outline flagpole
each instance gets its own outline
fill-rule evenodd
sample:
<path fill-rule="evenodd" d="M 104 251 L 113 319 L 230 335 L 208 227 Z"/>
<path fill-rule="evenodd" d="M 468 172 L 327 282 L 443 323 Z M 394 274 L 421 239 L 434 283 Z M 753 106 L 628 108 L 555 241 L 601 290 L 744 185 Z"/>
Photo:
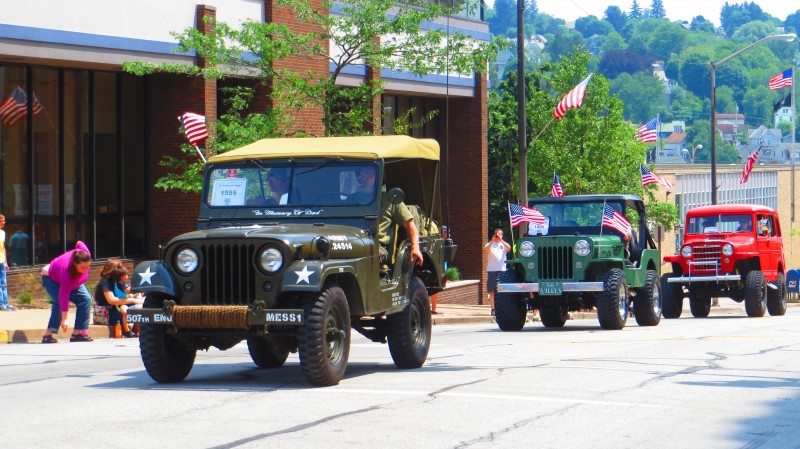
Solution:
<path fill-rule="evenodd" d="M 542 129 L 529 144 L 529 146 L 532 146 L 549 126 L 554 120 L 554 117 L 551 117 L 549 121 L 547 123 Z"/>
<path fill-rule="evenodd" d="M 513 225 L 511 222 L 510 204 L 507 200 L 507 211 L 509 219 L 510 231 L 511 238 L 512 242 L 512 252 L 515 243 L 514 242 L 514 236 Z"/>
<path fill-rule="evenodd" d="M 199 156 L 204 163 L 206 163 L 206 159 L 199 147 L 196 143 L 192 144 L 192 145 L 196 150 Z"/>
<path fill-rule="evenodd" d="M 791 181 L 791 222 L 794 223 L 795 219 L 795 153 L 796 149 L 795 148 L 796 122 L 797 118 L 796 115 L 797 111 L 796 104 L 794 75 L 796 71 L 796 64 L 793 64 L 792 71 L 792 89 L 791 98 L 792 108 L 791 149 L 790 155 L 792 167 L 791 174 L 792 172 Z"/>

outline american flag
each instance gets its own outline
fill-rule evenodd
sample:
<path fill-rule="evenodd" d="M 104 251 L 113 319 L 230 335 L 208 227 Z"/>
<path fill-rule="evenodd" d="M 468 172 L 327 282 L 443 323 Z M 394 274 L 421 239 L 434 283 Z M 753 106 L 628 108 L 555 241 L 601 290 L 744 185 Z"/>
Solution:
<path fill-rule="evenodd" d="M 622 214 L 610 205 L 609 204 L 605 204 L 603 212 L 602 225 L 608 227 L 617 231 L 629 238 L 632 234 L 632 229 L 629 220 Z"/>
<path fill-rule="evenodd" d="M 593 74 L 590 73 L 584 80 L 567 93 L 554 110 L 553 115 L 556 120 L 563 118 L 567 110 L 571 108 L 579 108 L 582 104 L 587 88 L 589 81 Z"/>
<path fill-rule="evenodd" d="M 551 197 L 563 197 L 564 195 L 563 189 L 562 187 L 559 179 L 556 172 L 554 172 L 554 176 L 552 184 L 551 193 Z"/>
<path fill-rule="evenodd" d="M 509 214 L 512 228 L 519 226 L 523 221 L 540 225 L 545 225 L 545 217 L 536 209 L 509 203 Z"/>
<path fill-rule="evenodd" d="M 637 129 L 637 139 L 641 142 L 648 143 L 657 142 L 657 131 L 658 117 L 656 117 L 646 123 Z"/>
<path fill-rule="evenodd" d="M 208 137 L 208 133 L 205 116 L 190 112 L 185 112 L 179 119 L 184 128 L 186 134 L 190 144 L 194 145 Z"/>
<path fill-rule="evenodd" d="M 754 153 L 750 155 L 744 167 L 743 171 L 742 176 L 739 183 L 742 184 L 747 182 L 752 169 L 756 162 L 758 158 L 760 151 L 760 146 Z"/>
<path fill-rule="evenodd" d="M 7 126 L 12 126 L 27 117 L 28 99 L 27 95 L 21 87 L 17 86 L 11 93 L 7 99 L 0 105 L 0 120 Z M 33 116 L 40 114 L 43 110 L 43 106 L 34 95 L 33 108 Z"/>
<path fill-rule="evenodd" d="M 769 80 L 769 90 L 777 90 L 783 87 L 791 87 L 793 82 L 793 72 L 791 68 L 776 75 Z"/>
<path fill-rule="evenodd" d="M 641 176 L 641 181 L 643 187 L 649 184 L 657 183 L 662 185 L 669 189 L 673 188 L 674 184 L 671 182 L 658 176 L 642 164 L 640 164 Z"/>

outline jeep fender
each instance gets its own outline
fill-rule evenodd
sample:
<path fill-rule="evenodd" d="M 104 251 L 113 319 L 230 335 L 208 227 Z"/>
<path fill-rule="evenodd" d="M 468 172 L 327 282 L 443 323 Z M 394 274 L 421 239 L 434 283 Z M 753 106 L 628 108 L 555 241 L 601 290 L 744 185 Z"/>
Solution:
<path fill-rule="evenodd" d="M 175 278 L 169 267 L 162 261 L 145 261 L 138 264 L 135 268 L 131 278 L 131 292 L 138 293 L 162 293 L 176 298 L 180 296 L 179 292 L 175 287 L 176 283 Z"/>
<path fill-rule="evenodd" d="M 295 261 L 287 267 L 282 278 L 281 291 L 315 292 L 320 291 L 325 279 L 329 276 L 334 274 L 349 273 L 356 277 L 356 271 L 352 266 L 345 264 L 337 265 L 319 261 L 300 261 Z"/>

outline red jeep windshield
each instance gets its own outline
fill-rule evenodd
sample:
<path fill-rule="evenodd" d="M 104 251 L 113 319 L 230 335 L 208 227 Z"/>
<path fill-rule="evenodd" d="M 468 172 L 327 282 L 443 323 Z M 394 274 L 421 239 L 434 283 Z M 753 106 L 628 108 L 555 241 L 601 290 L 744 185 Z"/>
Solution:
<path fill-rule="evenodd" d="M 750 215 L 717 215 L 695 216 L 688 219 L 687 228 L 687 234 L 733 233 L 737 232 L 744 233 L 751 233 L 753 229 L 753 217 Z"/>

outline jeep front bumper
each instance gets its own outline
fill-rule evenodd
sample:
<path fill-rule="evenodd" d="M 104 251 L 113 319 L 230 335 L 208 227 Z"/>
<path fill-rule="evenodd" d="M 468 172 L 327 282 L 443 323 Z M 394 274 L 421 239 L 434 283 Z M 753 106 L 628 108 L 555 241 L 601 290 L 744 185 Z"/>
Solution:
<path fill-rule="evenodd" d="M 604 286 L 602 282 L 540 282 L 538 283 L 506 283 L 497 285 L 497 292 L 502 293 L 528 293 L 526 292 L 538 293 L 542 295 L 559 295 L 566 292 L 600 292 L 604 291 Z"/>
<path fill-rule="evenodd" d="M 163 308 L 146 308 L 128 309 L 127 323 L 138 323 L 170 325 L 177 328 L 212 329 L 237 329 L 248 330 L 251 326 L 268 325 L 280 325 L 299 326 L 304 324 L 304 309 L 274 309 L 252 308 L 245 306 L 185 306 L 177 305 L 170 301 L 166 302 Z"/>
<path fill-rule="evenodd" d="M 715 282 L 738 281 L 742 280 L 740 274 L 729 274 L 727 275 L 720 275 L 698 276 L 691 276 L 669 277 L 667 280 L 668 283 L 681 283 L 704 282 Z"/>

